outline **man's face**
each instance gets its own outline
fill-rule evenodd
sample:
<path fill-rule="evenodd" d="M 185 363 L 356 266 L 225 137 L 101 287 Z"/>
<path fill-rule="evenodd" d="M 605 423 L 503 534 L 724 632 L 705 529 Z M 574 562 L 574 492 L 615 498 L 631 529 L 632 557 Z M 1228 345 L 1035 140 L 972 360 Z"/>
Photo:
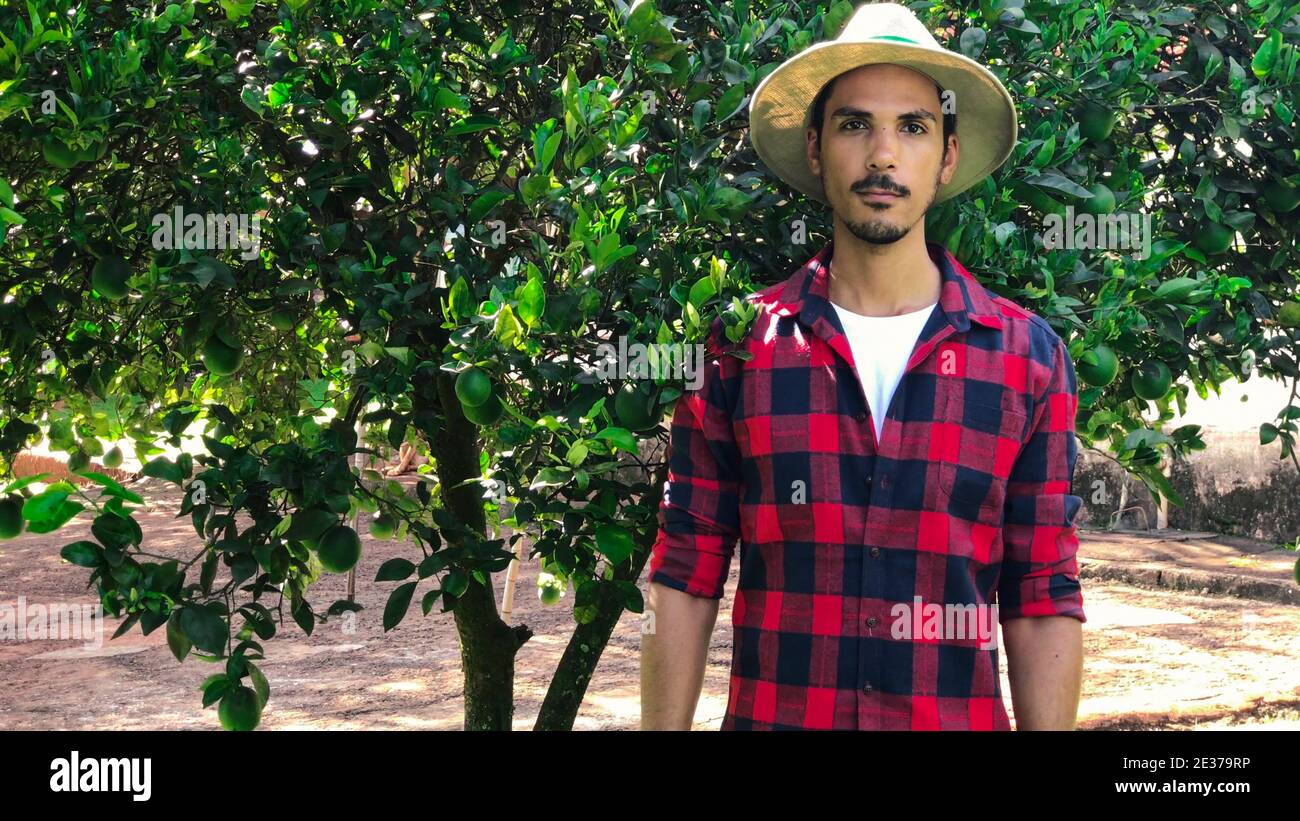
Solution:
<path fill-rule="evenodd" d="M 820 145 L 813 127 L 807 130 L 808 167 L 821 177 L 831 209 L 853 234 L 868 243 L 887 244 L 901 239 L 923 218 L 933 201 L 939 185 L 950 180 L 957 164 L 958 148 L 955 134 L 950 136 L 947 157 L 943 156 L 943 107 L 935 83 L 923 74 L 898 65 L 880 64 L 858 68 L 840 77 L 826 103 Z"/>

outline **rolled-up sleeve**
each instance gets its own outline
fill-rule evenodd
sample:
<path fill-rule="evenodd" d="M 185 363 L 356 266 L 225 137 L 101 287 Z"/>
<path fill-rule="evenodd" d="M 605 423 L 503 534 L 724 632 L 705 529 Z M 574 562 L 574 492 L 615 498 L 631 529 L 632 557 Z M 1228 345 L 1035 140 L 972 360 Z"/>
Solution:
<path fill-rule="evenodd" d="M 1063 343 L 1056 337 L 1050 374 L 1045 390 L 1036 399 L 1027 440 L 1014 465 L 1008 481 L 1003 530 L 1004 551 L 998 590 L 998 612 L 1000 622 L 1022 617 L 1069 616 L 1086 623 L 1077 559 L 1079 544 L 1074 520 L 1084 500 L 1070 492 L 1078 454 L 1075 431 L 1078 396 L 1074 366 Z"/>
<path fill-rule="evenodd" d="M 704 367 L 705 378 L 698 390 L 685 392 L 678 400 L 672 417 L 668 457 L 668 472 L 663 501 L 659 510 L 659 527 L 650 562 L 649 580 L 695 596 L 721 599 L 739 532 L 740 461 L 731 423 L 727 385 L 738 378 L 738 360 L 725 354 L 709 356 Z"/>

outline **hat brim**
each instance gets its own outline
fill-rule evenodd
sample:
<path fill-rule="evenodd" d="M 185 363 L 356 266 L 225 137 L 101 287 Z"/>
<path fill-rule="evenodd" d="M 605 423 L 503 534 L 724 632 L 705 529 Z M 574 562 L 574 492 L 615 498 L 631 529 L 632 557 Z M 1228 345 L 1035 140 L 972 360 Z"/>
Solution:
<path fill-rule="evenodd" d="M 771 72 L 758 86 L 750 101 L 750 138 L 761 160 L 792 187 L 825 204 L 827 200 L 821 179 L 808 168 L 805 145 L 812 101 L 825 84 L 843 72 L 869 64 L 891 63 L 918 71 L 953 92 L 960 149 L 957 166 L 949 183 L 938 186 L 935 203 L 950 199 L 988 176 L 1010 156 L 1018 136 L 1017 114 L 1011 96 L 995 75 L 982 65 L 956 52 L 896 42 L 846 42 L 828 41 L 812 45 Z"/>

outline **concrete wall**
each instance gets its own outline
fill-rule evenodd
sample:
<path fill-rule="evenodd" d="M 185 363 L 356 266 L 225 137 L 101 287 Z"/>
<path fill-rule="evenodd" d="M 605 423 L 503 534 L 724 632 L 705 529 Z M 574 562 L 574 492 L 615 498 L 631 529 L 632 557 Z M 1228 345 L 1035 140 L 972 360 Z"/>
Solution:
<path fill-rule="evenodd" d="M 1279 460 L 1279 445 L 1260 446 L 1257 431 L 1206 429 L 1201 432 L 1207 448 L 1174 465 L 1170 481 L 1186 503 L 1183 507 L 1169 504 L 1169 526 L 1183 530 L 1212 531 L 1282 543 L 1300 536 L 1300 474 L 1291 460 Z M 1142 481 L 1126 477 L 1113 461 L 1081 448 L 1073 492 L 1083 498 L 1085 504 L 1076 522 L 1082 526 L 1105 528 L 1118 507 L 1124 481 L 1129 485 L 1128 506 L 1144 510 L 1152 527 L 1156 523 L 1155 507 Z M 1120 523 L 1124 527 L 1144 527 L 1142 513 L 1128 512 Z"/>

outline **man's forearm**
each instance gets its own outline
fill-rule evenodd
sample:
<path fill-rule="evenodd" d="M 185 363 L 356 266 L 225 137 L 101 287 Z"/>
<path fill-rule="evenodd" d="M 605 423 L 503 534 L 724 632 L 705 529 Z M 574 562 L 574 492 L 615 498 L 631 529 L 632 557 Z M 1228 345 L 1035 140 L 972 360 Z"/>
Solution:
<path fill-rule="evenodd" d="M 1070 730 L 1074 728 L 1080 695 L 1082 675 L 1082 624 L 1078 619 L 1066 616 L 1010 618 L 1002 627 L 1014 711 L 1017 730 Z"/>
<path fill-rule="evenodd" d="M 703 680 L 709 646 L 718 611 L 719 600 L 695 596 L 655 583 L 650 583 L 648 607 L 654 618 L 650 623 L 654 629 L 642 634 L 641 667 L 641 730 L 687 730 L 691 728 Z"/>

